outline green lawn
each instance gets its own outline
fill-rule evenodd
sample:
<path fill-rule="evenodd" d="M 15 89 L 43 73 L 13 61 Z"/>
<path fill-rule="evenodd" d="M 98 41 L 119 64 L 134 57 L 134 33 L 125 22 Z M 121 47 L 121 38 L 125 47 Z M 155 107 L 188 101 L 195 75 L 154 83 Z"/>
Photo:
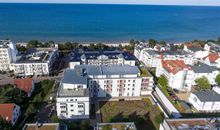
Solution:
<path fill-rule="evenodd" d="M 155 130 L 159 129 L 159 125 L 163 119 L 164 118 L 163 114 L 157 106 L 151 104 L 150 100 L 147 97 L 146 99 L 133 101 L 116 101 L 104 102 L 100 102 L 100 106 L 102 119 L 102 122 L 135 122 L 137 129 L 142 130 Z"/>

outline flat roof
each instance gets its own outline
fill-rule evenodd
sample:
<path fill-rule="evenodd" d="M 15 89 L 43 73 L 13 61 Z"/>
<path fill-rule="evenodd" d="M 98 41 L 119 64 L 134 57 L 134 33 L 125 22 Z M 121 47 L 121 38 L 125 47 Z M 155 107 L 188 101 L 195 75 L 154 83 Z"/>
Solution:
<path fill-rule="evenodd" d="M 64 90 L 63 85 L 62 83 L 59 87 L 58 92 L 58 97 L 89 97 L 89 94 L 88 89 L 65 89 Z"/>
<path fill-rule="evenodd" d="M 46 50 L 40 49 L 41 50 L 34 48 L 30 48 L 32 49 L 28 49 L 25 54 L 21 55 L 20 58 L 21 59 L 18 59 L 15 63 L 15 64 L 18 63 L 18 64 L 21 63 L 38 63 L 47 62 L 48 60 L 52 55 L 55 50 L 55 49 Z"/>
<path fill-rule="evenodd" d="M 134 122 L 118 122 L 114 123 L 97 123 L 97 130 L 103 130 L 104 127 L 107 127 L 113 130 L 126 130 L 124 129 L 129 130 L 137 130 L 136 126 L 135 126 Z"/>
<path fill-rule="evenodd" d="M 166 123 L 167 124 L 169 128 L 165 128 L 168 130 L 185 130 L 194 129 L 205 130 L 209 130 L 217 128 L 219 128 L 220 126 L 219 120 L 220 121 L 218 118 L 186 118 L 184 119 L 165 119 L 163 123 L 163 126 L 165 127 L 166 125 L 164 123 Z"/>
<path fill-rule="evenodd" d="M 24 130 L 59 130 L 57 129 L 62 130 L 67 130 L 67 127 L 65 125 L 61 125 L 58 123 L 37 123 L 39 124 L 35 123 L 29 123 L 25 124 L 25 125 L 23 129 Z"/>

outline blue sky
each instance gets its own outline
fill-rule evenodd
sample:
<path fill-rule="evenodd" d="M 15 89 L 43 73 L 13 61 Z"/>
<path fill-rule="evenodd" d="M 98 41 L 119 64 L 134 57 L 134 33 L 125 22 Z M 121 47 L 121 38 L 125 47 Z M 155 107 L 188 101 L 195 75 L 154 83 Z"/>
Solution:
<path fill-rule="evenodd" d="M 102 3 L 109 4 L 145 4 L 168 5 L 203 5 L 216 6 L 220 6 L 220 0 L 0 0 L 0 2 L 6 2 L 8 3 L 13 2 L 20 3 L 18 2 L 27 3 L 95 3 L 104 4 Z"/>

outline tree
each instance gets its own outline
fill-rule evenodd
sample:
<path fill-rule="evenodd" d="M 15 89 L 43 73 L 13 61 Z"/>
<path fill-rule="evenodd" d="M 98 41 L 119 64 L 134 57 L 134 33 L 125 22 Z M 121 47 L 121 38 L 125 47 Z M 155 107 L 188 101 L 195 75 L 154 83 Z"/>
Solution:
<path fill-rule="evenodd" d="M 195 82 L 201 89 L 211 89 L 211 86 L 208 80 L 204 75 L 203 77 L 199 78 L 196 79 Z"/>
<path fill-rule="evenodd" d="M 165 46 L 166 44 L 166 42 L 164 41 L 160 41 L 159 43 L 160 45 Z"/>
<path fill-rule="evenodd" d="M 153 47 L 159 42 L 153 39 L 149 39 L 148 41 L 148 45 L 151 47 Z"/>
<path fill-rule="evenodd" d="M 58 123 L 59 121 L 59 120 L 56 114 L 52 114 L 52 117 L 51 115 L 50 120 L 54 123 Z"/>
<path fill-rule="evenodd" d="M 26 97 L 26 93 L 23 91 L 17 88 L 13 88 L 9 90 L 6 94 L 7 98 L 7 102 L 12 102 L 16 104 L 20 104 L 23 100 L 24 102 L 24 100 Z"/>
<path fill-rule="evenodd" d="M 40 41 L 34 40 L 32 40 L 28 42 L 27 47 L 27 48 L 31 48 L 42 47 L 42 43 L 38 42 Z"/>
<path fill-rule="evenodd" d="M 102 130 L 112 130 L 112 126 L 110 125 L 104 125 L 102 128 Z"/>
<path fill-rule="evenodd" d="M 0 130 L 10 130 L 12 127 L 12 125 L 7 121 L 1 117 L 0 118 Z"/>
<path fill-rule="evenodd" d="M 167 87 L 168 85 L 168 81 L 164 75 L 161 75 L 158 79 L 158 83 L 163 87 Z"/>
<path fill-rule="evenodd" d="M 220 44 L 220 36 L 217 40 L 217 44 Z"/>
<path fill-rule="evenodd" d="M 81 121 L 80 125 L 80 129 L 83 130 L 87 130 L 89 127 L 89 122 L 87 121 Z"/>
<path fill-rule="evenodd" d="M 219 86 L 220 84 L 220 75 L 219 73 L 216 77 L 215 81 Z"/>

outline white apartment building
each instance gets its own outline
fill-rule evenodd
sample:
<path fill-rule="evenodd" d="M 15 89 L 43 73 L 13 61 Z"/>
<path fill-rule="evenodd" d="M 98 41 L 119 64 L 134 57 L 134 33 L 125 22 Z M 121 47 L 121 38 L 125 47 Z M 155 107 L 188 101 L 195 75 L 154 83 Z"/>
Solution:
<path fill-rule="evenodd" d="M 218 53 L 210 53 L 209 55 L 202 59 L 204 60 L 201 60 L 202 62 L 211 66 L 215 66 L 219 68 L 220 68 L 220 57 Z"/>
<path fill-rule="evenodd" d="M 88 85 L 90 86 L 88 86 L 90 90 L 90 96 L 93 97 L 93 96 L 100 97 L 128 97 L 146 95 L 151 93 L 153 85 L 153 78 L 151 77 L 141 77 L 141 73 L 139 69 L 135 66 L 123 65 L 124 66 L 117 65 L 107 66 L 103 65 L 101 66 L 87 66 L 86 68 L 86 72 L 89 78 Z"/>
<path fill-rule="evenodd" d="M 10 65 L 11 63 L 16 61 L 16 56 L 18 52 L 16 48 L 16 46 L 12 41 L 8 40 L 0 40 L 0 71 L 9 71 L 10 69 Z"/>
<path fill-rule="evenodd" d="M 206 64 L 200 63 L 196 65 L 192 66 L 191 65 L 187 65 L 181 60 L 161 60 L 161 61 L 160 65 L 159 63 L 156 69 L 156 76 L 158 76 L 158 77 L 164 74 L 168 81 L 168 83 L 171 88 L 183 91 L 191 91 L 191 87 L 194 85 L 196 85 L 195 80 L 204 76 L 209 80 L 210 84 L 215 84 L 215 79 L 219 72 L 216 66 L 210 66 Z"/>
<path fill-rule="evenodd" d="M 189 99 L 189 103 L 191 103 L 195 109 L 199 111 L 212 112 L 219 112 L 220 110 L 220 88 L 218 87 L 214 87 L 213 90 L 199 91 L 191 93 Z"/>
<path fill-rule="evenodd" d="M 100 51 L 94 51 L 78 50 L 74 50 L 72 54 L 71 55 L 71 59 L 69 63 L 70 68 L 72 69 L 77 65 L 109 65 L 114 64 L 123 65 L 125 64 L 135 66 L 135 61 L 136 61 L 135 57 L 131 54 L 127 52 L 124 52 L 119 50 L 107 51 L 108 50 Z"/>
<path fill-rule="evenodd" d="M 52 70 L 53 63 L 55 62 L 57 57 L 58 57 L 58 51 L 57 49 L 43 48 L 40 48 L 36 49 L 32 49 L 28 50 L 27 54 L 20 56 L 17 61 L 11 64 L 12 68 L 14 71 L 15 75 L 20 76 L 24 76 L 41 75 L 49 75 Z"/>
<path fill-rule="evenodd" d="M 57 95 L 56 101 L 57 101 L 56 105 L 57 111 L 57 116 L 61 119 L 88 119 L 89 117 L 90 103 L 89 92 L 87 88 L 87 77 L 83 74 L 82 70 L 73 70 L 69 69 L 71 70 L 67 70 L 64 72 L 64 76 L 61 82 L 58 90 Z"/>
<path fill-rule="evenodd" d="M 184 46 L 183 50 L 193 55 L 193 57 L 197 59 L 201 59 L 205 57 L 209 54 L 209 51 L 202 48 L 199 44 L 188 43 L 187 42 Z"/>
<path fill-rule="evenodd" d="M 165 50 L 165 51 L 160 52 L 160 51 L 150 48 L 142 48 L 138 46 L 137 46 L 134 51 L 134 56 L 135 54 L 136 58 L 143 62 L 147 67 L 157 67 L 158 63 L 159 65 L 162 57 L 165 60 L 182 60 L 187 64 L 193 65 L 196 60 L 191 54 L 184 51 L 173 51 L 166 49 Z"/>
<path fill-rule="evenodd" d="M 6 103 L 4 104 L 0 104 L 0 117 L 1 117 L 5 120 L 12 124 L 12 126 L 15 124 L 21 113 L 20 110 L 20 106 L 17 105 L 13 103 Z"/>
<path fill-rule="evenodd" d="M 57 96 L 57 113 L 59 118 L 71 118 L 75 119 L 88 118 L 89 114 L 89 98 L 92 97 L 106 98 L 119 97 L 137 97 L 143 95 L 150 95 L 152 91 L 153 83 L 153 77 L 147 76 L 142 77 L 140 71 L 137 66 L 121 65 L 78 65 L 71 69 L 64 71 L 64 76 L 59 88 Z"/>
<path fill-rule="evenodd" d="M 187 77 L 188 70 L 192 69 L 183 62 L 185 61 L 179 60 L 162 60 L 160 64 L 159 63 L 156 69 L 156 76 L 158 77 L 162 75 L 163 75 L 167 78 L 168 82 L 168 84 L 171 88 L 184 91 L 186 90 L 189 91 L 191 90 L 191 79 L 189 79 L 193 77 L 189 76 Z"/>

